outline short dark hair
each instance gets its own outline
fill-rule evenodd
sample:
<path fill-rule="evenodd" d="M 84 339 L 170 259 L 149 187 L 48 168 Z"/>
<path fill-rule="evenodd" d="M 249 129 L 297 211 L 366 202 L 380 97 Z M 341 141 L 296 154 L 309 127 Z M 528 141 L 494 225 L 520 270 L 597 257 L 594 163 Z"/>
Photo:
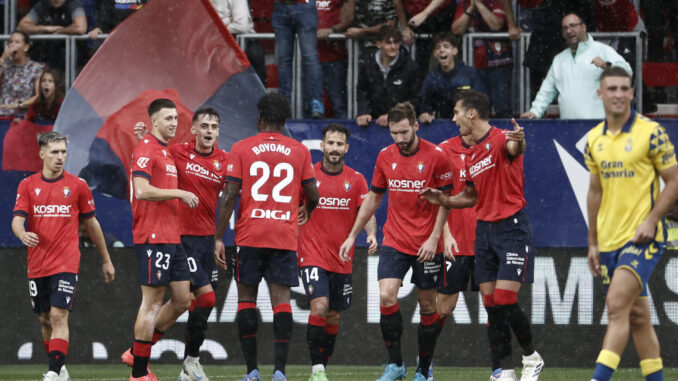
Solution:
<path fill-rule="evenodd" d="M 282 128 L 284 126 L 285 122 L 291 115 L 290 103 L 287 97 L 286 97 L 281 94 L 273 92 L 269 92 L 261 97 L 257 105 L 260 117 L 264 123 Z"/>
<path fill-rule="evenodd" d="M 16 29 L 9 35 L 14 34 L 19 34 L 23 36 L 24 42 L 25 44 L 30 45 L 30 38 L 29 34 L 25 31 L 24 30 Z"/>
<path fill-rule="evenodd" d="M 200 115 L 204 115 L 210 117 L 216 117 L 217 121 L 220 121 L 220 117 L 216 109 L 208 106 L 196 110 L 192 118 L 193 123 L 197 121 Z"/>
<path fill-rule="evenodd" d="M 490 112 L 490 103 L 488 98 L 485 94 L 475 90 L 464 90 L 457 93 L 455 97 L 455 105 L 461 101 L 461 106 L 466 109 L 475 109 L 478 114 L 479 118 L 483 120 L 489 120 Z"/>
<path fill-rule="evenodd" d="M 348 128 L 344 125 L 337 123 L 331 123 L 322 128 L 322 133 L 323 141 L 325 138 L 327 133 L 330 132 L 337 132 L 342 133 L 345 135 L 347 142 L 351 134 Z"/>
<path fill-rule="evenodd" d="M 379 29 L 377 37 L 377 41 L 386 41 L 392 38 L 396 42 L 402 41 L 402 33 L 397 27 L 390 25 L 384 25 Z"/>
<path fill-rule="evenodd" d="M 416 121 L 416 112 L 414 106 L 408 101 L 399 103 L 394 106 L 389 110 L 387 119 L 388 123 L 397 123 L 403 120 L 403 119 L 407 119 L 412 126 Z"/>
<path fill-rule="evenodd" d="M 40 147 L 41 148 L 48 145 L 50 143 L 56 143 L 62 141 L 67 144 L 67 140 L 66 136 L 54 131 L 50 131 L 40 135 L 38 138 L 38 143 Z"/>
<path fill-rule="evenodd" d="M 148 107 L 148 113 L 149 117 L 153 117 L 152 116 L 163 108 L 176 109 L 176 106 L 174 102 L 168 99 L 164 98 L 159 98 L 154 100 L 153 100 Z"/>
<path fill-rule="evenodd" d="M 435 35 L 432 43 L 434 48 L 438 43 L 444 42 L 448 42 L 453 46 L 458 49 L 461 43 L 461 39 L 459 37 L 448 31 L 445 32 L 440 32 Z"/>
<path fill-rule="evenodd" d="M 602 83 L 603 79 L 609 77 L 624 77 L 629 79 L 631 83 L 632 88 L 633 86 L 633 82 L 632 77 L 626 70 L 619 66 L 611 66 L 605 69 L 604 69 L 600 76 L 600 82 Z"/>
<path fill-rule="evenodd" d="M 576 16 L 579 20 L 579 21 L 585 25 L 586 25 L 586 21 L 584 19 L 581 14 L 574 10 L 567 10 L 563 15 L 561 18 L 561 23 L 562 25 L 562 20 L 566 17 L 570 15 L 572 15 Z"/>

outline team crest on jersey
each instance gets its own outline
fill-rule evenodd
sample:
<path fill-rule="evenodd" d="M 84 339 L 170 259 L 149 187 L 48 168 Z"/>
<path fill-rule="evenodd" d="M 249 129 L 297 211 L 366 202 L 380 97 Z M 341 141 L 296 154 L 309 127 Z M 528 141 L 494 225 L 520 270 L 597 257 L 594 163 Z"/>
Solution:
<path fill-rule="evenodd" d="M 420 161 L 417 164 L 417 168 L 420 174 L 421 173 L 422 173 L 425 167 L 425 166 L 424 162 Z"/>
<path fill-rule="evenodd" d="M 213 162 L 214 166 L 216 169 L 216 170 L 220 170 L 221 168 L 221 164 L 218 160 L 214 160 Z"/>
<path fill-rule="evenodd" d="M 162 275 L 162 273 L 159 269 L 156 274 L 157 279 L 160 280 Z"/>
<path fill-rule="evenodd" d="M 395 163 L 392 163 L 392 170 L 395 170 L 396 166 L 397 168 L 397 163 L 393 162 Z"/>
<path fill-rule="evenodd" d="M 311 295 L 313 294 L 314 289 L 313 285 L 308 285 L 308 294 Z"/>
<path fill-rule="evenodd" d="M 597 150 L 599 152 L 601 152 L 603 149 L 603 145 L 602 143 L 598 143 Z"/>
<path fill-rule="evenodd" d="M 69 187 L 65 186 L 63 188 L 63 193 L 65 197 L 69 197 L 71 195 L 71 191 Z"/>
<path fill-rule="evenodd" d="M 36 196 L 40 194 L 41 190 L 41 188 L 35 188 L 34 190 L 36 194 Z"/>
<path fill-rule="evenodd" d="M 630 152 L 632 149 L 632 143 L 633 139 L 632 138 L 628 138 L 626 143 L 625 150 L 626 152 Z"/>
<path fill-rule="evenodd" d="M 346 180 L 345 182 L 344 180 L 344 187 L 346 191 L 349 191 L 351 187 L 351 185 L 350 181 Z"/>

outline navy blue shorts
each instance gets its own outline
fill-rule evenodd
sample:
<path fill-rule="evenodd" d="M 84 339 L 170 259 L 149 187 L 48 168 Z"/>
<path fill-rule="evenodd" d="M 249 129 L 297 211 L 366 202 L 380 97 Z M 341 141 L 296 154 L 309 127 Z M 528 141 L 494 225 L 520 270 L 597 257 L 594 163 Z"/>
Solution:
<path fill-rule="evenodd" d="M 239 246 L 236 248 L 234 276 L 235 280 L 251 286 L 258 286 L 263 277 L 269 283 L 285 286 L 293 287 L 298 286 L 299 282 L 298 276 L 297 257 L 296 251 L 266 248 Z"/>
<path fill-rule="evenodd" d="M 191 280 L 187 257 L 184 249 L 181 244 L 147 244 L 136 244 L 135 248 L 138 260 L 139 270 L 139 280 L 141 285 L 154 286 L 168 286 L 170 282 Z"/>
<path fill-rule="evenodd" d="M 533 283 L 534 261 L 534 255 L 531 224 L 525 212 L 521 210 L 512 216 L 501 221 L 493 222 L 478 221 L 476 230 L 475 247 L 475 278 L 478 283 L 493 282 L 497 280 L 505 280 L 529 283 Z"/>
<path fill-rule="evenodd" d="M 645 244 L 635 244 L 631 242 L 627 242 L 623 247 L 617 250 L 609 252 L 600 252 L 601 268 L 603 283 L 606 294 L 613 274 L 618 268 L 624 268 L 632 272 L 636 277 L 642 290 L 640 296 L 647 297 L 647 283 L 654 269 L 665 250 L 665 243 L 653 241 Z"/>
<path fill-rule="evenodd" d="M 443 257 L 445 268 L 445 284 L 441 287 L 438 288 L 438 292 L 447 295 L 452 295 L 469 289 L 469 282 L 471 291 L 478 291 L 479 289 L 477 283 L 475 282 L 474 267 L 474 256 L 455 256 L 455 262 Z"/>
<path fill-rule="evenodd" d="M 314 266 L 308 266 L 300 268 L 300 274 L 308 299 L 311 300 L 320 297 L 327 297 L 329 301 L 329 310 L 342 311 L 347 309 L 351 306 L 352 296 L 352 274 L 347 274 L 331 272 L 327 271 L 320 267 Z"/>
<path fill-rule="evenodd" d="M 191 276 L 191 281 L 190 290 L 193 291 L 210 284 L 215 291 L 218 283 L 218 269 L 214 257 L 214 236 L 182 236 L 181 240 L 187 256 L 188 265 Z"/>
<path fill-rule="evenodd" d="M 50 276 L 39 278 L 29 278 L 29 292 L 34 313 L 38 314 L 50 311 L 52 306 L 72 311 L 76 288 L 77 289 L 78 275 L 73 273 L 58 273 Z"/>
<path fill-rule="evenodd" d="M 411 282 L 418 288 L 424 290 L 432 289 L 444 286 L 444 273 L 442 269 L 442 253 L 436 254 L 432 261 L 421 263 L 417 262 L 418 256 L 406 254 L 387 246 L 383 246 L 380 251 L 378 267 L 378 280 L 389 278 L 403 279 L 410 268 L 413 270 Z"/>

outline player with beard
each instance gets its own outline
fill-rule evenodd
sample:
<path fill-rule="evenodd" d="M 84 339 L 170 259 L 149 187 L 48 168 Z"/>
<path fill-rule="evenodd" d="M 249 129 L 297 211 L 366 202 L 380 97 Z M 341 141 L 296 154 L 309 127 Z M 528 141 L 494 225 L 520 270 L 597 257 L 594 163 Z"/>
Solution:
<path fill-rule="evenodd" d="M 193 293 L 185 335 L 184 363 L 179 376 L 180 380 L 207 381 L 208 379 L 199 361 L 199 350 L 204 340 L 207 327 L 207 321 L 216 301 L 215 291 L 218 281 L 218 270 L 213 256 L 216 209 L 218 197 L 224 183 L 228 154 L 223 150 L 217 148 L 217 139 L 219 135 L 219 113 L 210 106 L 196 110 L 192 119 L 191 132 L 195 137 L 195 141 L 171 145 L 169 149 L 177 166 L 178 182 L 179 188 L 194 193 L 199 199 L 198 207 L 193 211 L 182 203 L 178 212 L 181 216 L 181 241 L 188 257 L 189 270 L 191 274 L 191 292 Z M 133 129 L 139 140 L 146 134 L 146 128 L 143 122 L 138 122 Z M 168 327 L 156 327 L 154 332 L 153 343 L 157 342 Z M 132 354 L 129 350 L 122 355 L 122 361 L 131 366 L 132 362 Z"/>
<path fill-rule="evenodd" d="M 449 209 L 427 203 L 419 198 L 418 192 L 427 187 L 433 187 L 447 194 L 452 189 L 452 175 L 447 157 L 439 147 L 417 136 L 418 125 L 414 108 L 409 102 L 396 104 L 388 113 L 388 125 L 394 144 L 385 147 L 378 155 L 373 177 L 371 189 L 362 205 L 355 223 L 340 250 L 341 259 L 348 262 L 356 237 L 376 211 L 384 194 L 388 190 L 388 217 L 383 229 L 384 239 L 379 259 L 378 270 L 381 315 L 380 324 L 389 357 L 388 364 L 379 381 L 390 381 L 406 377 L 407 373 L 402 357 L 400 340 L 403 329 L 403 321 L 399 308 L 397 295 L 403 279 L 409 269 L 413 269 L 412 282 L 416 285 L 421 317 L 418 333 L 419 349 L 419 368 L 414 376 L 415 381 L 426 380 L 435 345 L 439 317 L 436 311 L 436 288 L 445 284 L 442 266 L 443 243 L 440 239 Z"/>
<path fill-rule="evenodd" d="M 352 261 L 345 262 L 339 258 L 339 250 L 344 238 L 350 231 L 354 223 L 360 207 L 368 192 L 367 184 L 362 174 L 344 164 L 344 158 L 349 148 L 348 139 L 351 133 L 343 124 L 331 123 L 324 127 L 321 148 L 323 159 L 314 166 L 316 181 L 320 198 L 312 219 L 300 228 L 298 260 L 301 276 L 311 307 L 307 328 L 307 337 L 312 365 L 312 374 L 308 381 L 327 381 L 325 367 L 333 352 L 337 334 L 340 313 L 350 307 L 352 296 Z M 369 245 L 368 254 L 375 254 L 377 247 L 376 233 L 377 229 L 376 219 L 373 215 L 365 227 Z M 352 260 L 353 249 L 348 253 Z"/>

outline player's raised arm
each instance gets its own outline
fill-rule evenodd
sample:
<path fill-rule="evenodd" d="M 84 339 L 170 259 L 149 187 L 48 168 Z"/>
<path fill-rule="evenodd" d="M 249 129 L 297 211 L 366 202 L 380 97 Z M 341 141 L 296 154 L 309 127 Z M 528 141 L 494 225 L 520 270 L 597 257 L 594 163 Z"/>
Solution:
<path fill-rule="evenodd" d="M 26 218 L 24 216 L 16 215 L 13 218 L 11 226 L 12 230 L 15 235 L 22 243 L 28 247 L 36 247 L 39 243 L 39 238 L 37 234 L 32 232 L 25 231 L 25 222 Z"/>
<path fill-rule="evenodd" d="M 508 151 L 511 156 L 516 157 L 520 156 L 524 153 L 526 149 L 526 145 L 524 132 L 524 128 L 522 127 L 512 118 L 511 121 L 514 127 L 514 129 L 506 132 L 507 139 L 508 141 L 506 145 Z"/>
<path fill-rule="evenodd" d="M 199 201 L 197 196 L 190 192 L 177 189 L 168 189 L 158 188 L 150 184 L 149 180 L 146 177 L 136 176 L 133 179 L 134 194 L 137 199 L 148 201 L 164 201 L 178 198 L 185 203 L 191 208 L 195 208 L 198 204 Z"/>
<path fill-rule="evenodd" d="M 87 232 L 90 238 L 99 252 L 102 260 L 102 269 L 104 276 L 105 283 L 111 283 L 115 277 L 115 269 L 112 263 L 106 244 L 103 232 L 95 216 L 87 219 L 86 218 L 83 222 L 87 230 Z"/>
<path fill-rule="evenodd" d="M 236 183 L 228 182 L 220 200 L 218 210 L 216 222 L 215 241 L 215 249 L 214 256 L 217 263 L 223 270 L 227 268 L 225 253 L 225 247 L 223 241 L 223 236 L 226 230 L 228 222 L 234 210 L 235 206 L 241 187 L 241 185 Z"/>
<path fill-rule="evenodd" d="M 367 223 L 374 214 L 380 203 L 383 197 L 383 193 L 379 193 L 372 191 L 370 191 L 361 206 L 351 231 L 340 248 L 339 256 L 343 261 L 348 262 L 350 259 L 349 253 L 354 246 L 356 238 L 360 231 L 362 231 Z"/>
<path fill-rule="evenodd" d="M 376 235 L 377 233 L 377 223 L 376 218 L 373 214 L 365 226 L 364 229 L 367 235 L 366 241 L 369 245 L 368 250 L 368 256 L 376 253 L 378 247 L 378 243 Z"/>

